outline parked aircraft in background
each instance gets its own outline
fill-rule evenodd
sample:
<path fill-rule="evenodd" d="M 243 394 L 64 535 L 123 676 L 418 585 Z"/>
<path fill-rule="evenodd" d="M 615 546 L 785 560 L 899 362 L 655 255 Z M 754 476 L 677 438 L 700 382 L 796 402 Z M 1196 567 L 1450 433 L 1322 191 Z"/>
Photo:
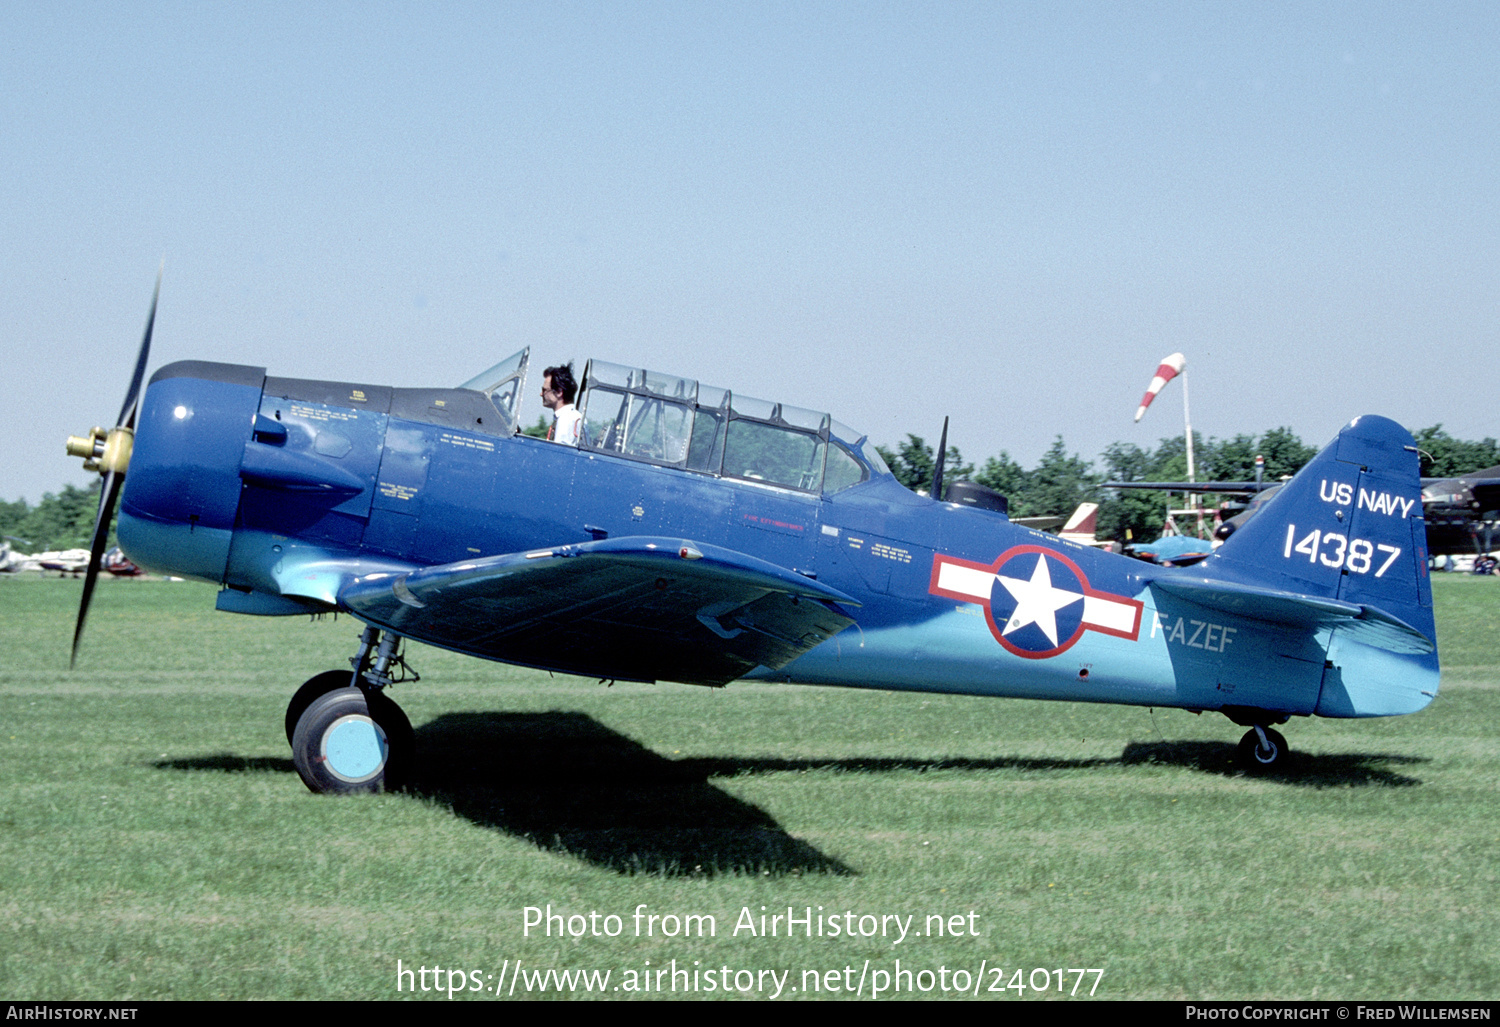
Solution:
<path fill-rule="evenodd" d="M 61 574 L 77 576 L 86 572 L 89 566 L 90 551 L 86 549 L 74 549 L 39 553 L 26 558 L 39 569 L 46 571 L 53 571 Z"/>
<path fill-rule="evenodd" d="M 5 540 L 0 540 L 0 573 L 13 573 L 24 569 L 24 565 L 29 558 L 26 554 L 21 554 L 14 552 L 10 542 Z"/>
<path fill-rule="evenodd" d="M 1201 561 L 1213 553 L 1214 544 L 1210 540 L 1197 538 L 1189 535 L 1172 534 L 1163 536 L 1153 542 L 1138 543 L 1128 548 L 1131 555 L 1166 566 L 1184 566 Z"/>
<path fill-rule="evenodd" d="M 1452 478 L 1423 480 L 1423 507 L 1427 524 L 1429 548 L 1434 555 L 1487 554 L 1494 550 L 1500 519 L 1500 465 Z"/>
<path fill-rule="evenodd" d="M 1407 431 L 1383 417 L 1359 417 L 1220 550 L 1192 568 L 1162 568 L 1014 524 L 990 502 L 936 501 L 901 487 L 865 435 L 820 412 L 747 397 L 689 379 L 594 360 L 585 369 L 580 399 L 585 431 L 578 447 L 516 435 L 529 358 L 524 350 L 459 389 L 402 388 L 268 376 L 262 367 L 186 360 L 160 369 L 142 391 L 156 302 L 116 427 L 68 442 L 105 476 L 95 538 L 73 643 L 75 658 L 116 501 L 120 545 L 140 566 L 219 584 L 218 610 L 266 616 L 345 611 L 366 624 L 349 669 L 317 674 L 296 691 L 285 716 L 295 764 L 307 787 L 320 792 L 378 791 L 410 772 L 415 736 L 387 689 L 401 679 L 405 638 L 492 660 L 599 678 L 720 685 L 739 679 L 1213 710 L 1248 728 L 1239 749 L 1247 768 L 1283 767 L 1287 748 L 1275 727 L 1294 716 L 1372 717 L 1422 710 L 1438 691 L 1438 665 L 1415 448 Z"/>
<path fill-rule="evenodd" d="M 63 575 L 78 575 L 86 573 L 89 567 L 90 550 L 78 549 L 59 551 L 49 551 L 33 555 L 15 552 L 9 543 L 0 544 L 0 573 L 40 572 L 53 571 Z M 116 576 L 136 576 L 142 573 L 141 569 L 128 560 L 117 546 L 105 553 L 101 564 L 102 569 Z"/>
<path fill-rule="evenodd" d="M 1059 532 L 1059 536 L 1064 540 L 1083 545 L 1102 547 L 1109 547 L 1113 544 L 1108 540 L 1101 540 L 1097 538 L 1098 503 L 1082 503 L 1074 512 Z"/>
<path fill-rule="evenodd" d="M 1043 516 L 1010 518 L 1011 523 L 1030 528 L 1051 532 L 1055 530 L 1059 537 L 1076 544 L 1108 548 L 1114 545 L 1111 541 L 1098 539 L 1096 534 L 1099 503 L 1081 503 L 1070 516 Z"/>
<path fill-rule="evenodd" d="M 1427 547 L 1430 556 L 1486 554 L 1492 552 L 1500 538 L 1500 465 L 1453 478 L 1422 478 L 1421 500 L 1427 535 Z M 1244 503 L 1215 530 L 1216 539 L 1227 539 L 1277 493 L 1284 482 L 1269 483 L 1234 481 L 1195 483 L 1179 482 L 1105 482 L 1102 488 L 1208 493 L 1240 498 Z"/>
<path fill-rule="evenodd" d="M 122 550 L 116 545 L 105 552 L 102 562 L 102 568 L 109 573 L 118 577 L 130 577 L 139 576 L 143 573 L 142 569 L 126 557 Z"/>

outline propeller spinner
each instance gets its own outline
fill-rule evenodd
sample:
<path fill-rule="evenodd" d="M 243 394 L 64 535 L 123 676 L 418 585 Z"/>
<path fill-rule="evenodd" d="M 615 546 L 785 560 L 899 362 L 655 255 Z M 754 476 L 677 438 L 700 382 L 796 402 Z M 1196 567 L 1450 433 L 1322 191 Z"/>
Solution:
<path fill-rule="evenodd" d="M 104 478 L 90 548 L 90 556 L 74 632 L 70 668 L 75 664 L 89 608 L 106 548 L 110 524 L 119 496 L 130 458 L 143 378 L 148 359 L 162 275 L 160 268 L 132 378 L 115 427 L 108 431 L 96 426 L 87 437 L 69 436 L 66 446 L 69 456 L 84 457 L 84 469 L 100 471 Z"/>

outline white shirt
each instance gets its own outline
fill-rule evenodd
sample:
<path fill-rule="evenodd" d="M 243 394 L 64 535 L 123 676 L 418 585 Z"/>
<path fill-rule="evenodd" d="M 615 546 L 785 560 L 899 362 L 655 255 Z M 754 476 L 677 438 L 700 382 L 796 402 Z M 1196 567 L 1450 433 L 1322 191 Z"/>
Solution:
<path fill-rule="evenodd" d="M 576 447 L 580 443 L 582 417 L 574 404 L 564 404 L 554 410 L 554 423 L 548 435 L 549 440 Z"/>

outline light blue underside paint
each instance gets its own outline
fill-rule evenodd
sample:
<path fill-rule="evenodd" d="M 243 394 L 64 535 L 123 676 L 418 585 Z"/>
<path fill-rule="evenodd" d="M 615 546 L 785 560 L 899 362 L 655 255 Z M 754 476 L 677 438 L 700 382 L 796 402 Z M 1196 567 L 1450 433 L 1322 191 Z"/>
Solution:
<path fill-rule="evenodd" d="M 847 684 L 856 668 L 861 686 L 881 689 L 956 692 L 979 695 L 1215 709 L 1229 704 L 1342 717 L 1393 715 L 1422 709 L 1437 691 L 1436 659 L 1402 656 L 1344 640 L 1330 644 L 1331 628 L 1308 634 L 1247 618 L 1227 618 L 1224 614 L 1173 599 L 1170 611 L 1157 609 L 1149 589 L 1135 596 L 1144 603 L 1139 638 L 1132 641 L 1088 631 L 1073 647 L 1050 659 L 1027 660 L 1007 654 L 995 640 L 978 605 L 963 604 L 927 623 L 919 637 L 904 628 L 862 629 L 855 625 L 778 672 L 758 671 L 752 678 L 815 684 Z M 1200 623 L 1227 621 L 1234 626 L 1231 640 L 1216 651 L 1189 645 L 1195 634 L 1215 637 L 1194 628 Z M 1335 663 L 1334 673 L 1319 693 L 1325 654 Z M 1059 688 L 1059 669 L 1074 679 Z M 1342 684 L 1346 677 L 1362 683 L 1348 690 Z M 1172 630 L 1186 624 L 1186 633 Z"/>
<path fill-rule="evenodd" d="M 1316 713 L 1331 717 L 1369 717 L 1404 715 L 1423 709 L 1437 696 L 1440 675 L 1435 654 L 1423 656 L 1394 654 L 1352 641 L 1344 631 L 1335 630 L 1329 646 L 1329 661 L 1332 665 L 1324 674 L 1322 691 Z"/>
<path fill-rule="evenodd" d="M 1148 705 L 1170 702 L 1178 691 L 1163 638 L 1147 639 L 1149 621 L 1143 620 L 1140 641 L 1129 641 L 1089 631 L 1071 648 L 1051 659 L 1027 660 L 1008 654 L 993 637 L 979 605 L 964 604 L 925 623 L 919 635 L 902 626 L 883 629 L 862 629 L 854 625 L 777 673 L 759 672 L 753 677 L 813 684 L 850 684 L 851 673 L 857 673 L 859 685 L 879 689 L 931 691 L 1019 698 L 1059 698 L 1058 670 L 1064 666 L 1072 679 L 1063 696 L 1071 700 Z"/>
<path fill-rule="evenodd" d="M 134 516 L 122 510 L 119 515 L 117 532 L 121 547 L 131 560 L 146 570 L 220 584 L 234 534 L 228 530 L 146 519 Z"/>

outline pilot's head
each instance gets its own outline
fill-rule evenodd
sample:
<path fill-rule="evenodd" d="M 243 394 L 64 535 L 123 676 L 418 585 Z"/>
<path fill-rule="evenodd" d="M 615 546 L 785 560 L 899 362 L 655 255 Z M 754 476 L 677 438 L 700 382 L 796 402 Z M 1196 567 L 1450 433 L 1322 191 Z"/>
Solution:
<path fill-rule="evenodd" d="M 576 396 L 577 388 L 570 363 L 563 366 L 545 368 L 543 381 L 542 396 L 543 405 L 549 409 L 556 409 L 563 405 L 572 404 Z"/>

